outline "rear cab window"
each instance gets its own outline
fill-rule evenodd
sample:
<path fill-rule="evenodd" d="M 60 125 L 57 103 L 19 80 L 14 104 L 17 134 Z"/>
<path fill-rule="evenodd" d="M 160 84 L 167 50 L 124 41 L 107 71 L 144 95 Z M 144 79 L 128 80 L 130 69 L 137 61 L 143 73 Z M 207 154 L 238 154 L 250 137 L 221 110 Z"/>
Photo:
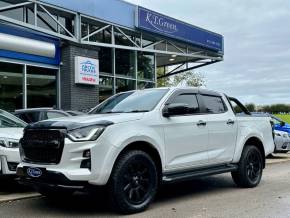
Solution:
<path fill-rule="evenodd" d="M 205 112 L 210 114 L 214 114 L 225 113 L 227 110 L 227 108 L 222 98 L 223 97 L 218 96 L 202 95 L 201 95 L 205 109 Z"/>

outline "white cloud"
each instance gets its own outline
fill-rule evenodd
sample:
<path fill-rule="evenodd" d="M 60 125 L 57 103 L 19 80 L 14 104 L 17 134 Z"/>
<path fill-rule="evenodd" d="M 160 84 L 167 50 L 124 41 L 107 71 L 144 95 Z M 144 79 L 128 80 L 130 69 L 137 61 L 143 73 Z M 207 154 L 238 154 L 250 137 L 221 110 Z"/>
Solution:
<path fill-rule="evenodd" d="M 221 63 L 198 69 L 199 72 L 203 72 L 207 79 L 207 87 L 213 89 L 222 91 L 239 98 L 245 102 L 252 102 L 260 104 L 283 103 L 290 103 L 290 30 L 289 26 L 290 20 L 290 2 L 283 0 L 245 0 L 241 1 L 225 0 L 221 1 L 211 0 L 196 1 L 180 0 L 128 0 L 128 1 L 168 15 L 198 26 L 220 33 L 225 36 L 225 60 Z"/>

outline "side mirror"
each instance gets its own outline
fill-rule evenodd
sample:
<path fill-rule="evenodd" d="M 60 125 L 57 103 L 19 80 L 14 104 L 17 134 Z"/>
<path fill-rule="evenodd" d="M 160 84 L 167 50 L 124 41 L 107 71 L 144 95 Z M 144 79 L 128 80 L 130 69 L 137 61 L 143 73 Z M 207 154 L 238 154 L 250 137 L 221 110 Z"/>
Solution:
<path fill-rule="evenodd" d="M 170 104 L 165 106 L 163 110 L 163 115 L 164 117 L 168 117 L 176 115 L 182 115 L 187 114 L 189 109 L 188 104 L 177 103 L 175 104 Z"/>
<path fill-rule="evenodd" d="M 285 122 L 283 121 L 280 123 L 281 127 L 285 126 Z"/>

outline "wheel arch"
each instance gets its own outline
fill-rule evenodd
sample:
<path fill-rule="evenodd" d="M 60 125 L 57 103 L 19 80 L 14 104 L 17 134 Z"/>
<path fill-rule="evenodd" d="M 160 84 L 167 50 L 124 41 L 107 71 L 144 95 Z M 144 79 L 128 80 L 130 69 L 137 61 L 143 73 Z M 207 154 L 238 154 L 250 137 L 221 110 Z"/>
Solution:
<path fill-rule="evenodd" d="M 163 166 L 161 156 L 159 152 L 155 146 L 148 142 L 144 141 L 134 141 L 136 142 L 132 142 L 123 148 L 119 153 L 114 163 L 113 168 L 114 170 L 115 165 L 119 159 L 124 153 L 135 150 L 139 150 L 144 152 L 148 154 L 152 159 L 156 165 L 156 166 L 158 173 L 160 182 L 162 178 L 163 168 Z"/>

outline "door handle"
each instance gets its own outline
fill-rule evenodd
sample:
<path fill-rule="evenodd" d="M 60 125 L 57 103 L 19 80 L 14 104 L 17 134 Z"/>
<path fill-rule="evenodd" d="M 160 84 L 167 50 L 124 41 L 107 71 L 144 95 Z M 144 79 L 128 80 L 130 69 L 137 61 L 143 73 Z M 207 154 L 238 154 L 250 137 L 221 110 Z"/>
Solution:
<path fill-rule="evenodd" d="M 235 121 L 230 119 L 230 120 L 227 121 L 227 125 L 234 125 Z"/>
<path fill-rule="evenodd" d="M 204 121 L 201 120 L 195 125 L 200 126 L 206 126 L 208 124 Z"/>

